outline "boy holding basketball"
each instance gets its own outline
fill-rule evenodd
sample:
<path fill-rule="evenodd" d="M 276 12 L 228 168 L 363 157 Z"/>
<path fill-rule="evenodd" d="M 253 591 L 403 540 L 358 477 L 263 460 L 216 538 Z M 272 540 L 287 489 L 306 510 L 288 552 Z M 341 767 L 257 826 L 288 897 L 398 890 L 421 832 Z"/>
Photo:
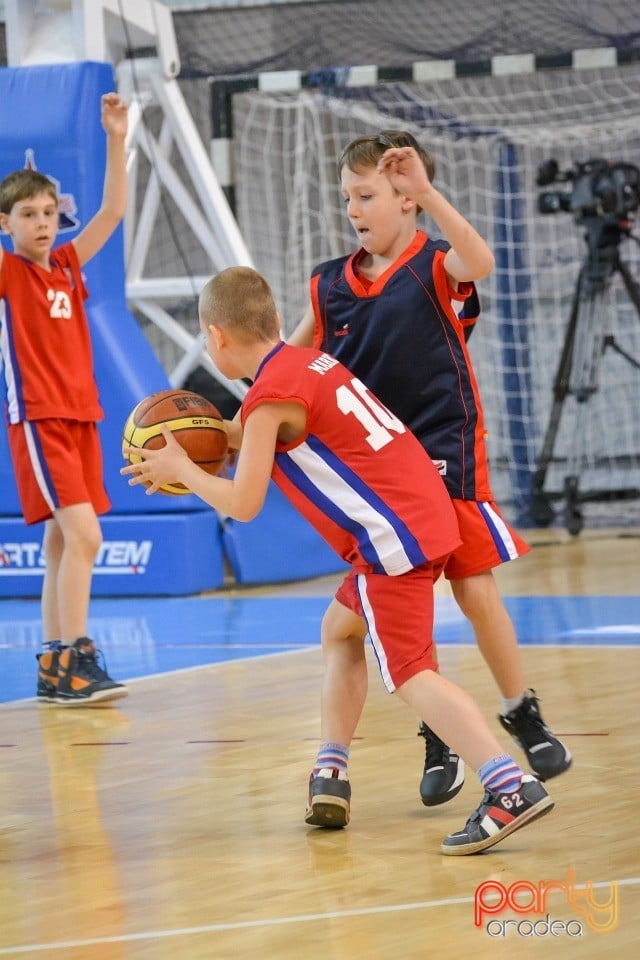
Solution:
<path fill-rule="evenodd" d="M 537 779 L 523 773 L 510 756 L 505 755 L 472 698 L 437 673 L 432 642 L 433 584 L 449 554 L 460 543 L 454 509 L 436 469 L 413 434 L 373 396 L 359 380 L 325 351 L 289 346 L 280 339 L 280 320 L 267 282 L 251 268 L 233 266 L 206 283 L 199 302 L 200 323 L 208 351 L 220 372 L 230 379 L 247 378 L 253 382 L 242 403 L 240 421 L 228 423 L 230 447 L 240 451 L 233 479 L 212 477 L 191 460 L 164 424 L 165 447 L 155 450 L 124 448 L 143 460 L 120 470 L 132 484 L 146 484 L 149 495 L 167 483 L 182 483 L 212 507 L 240 521 L 252 520 L 262 508 L 270 479 L 351 567 L 327 612 L 345 657 L 358 658 L 367 633 L 371 637 L 387 691 L 396 693 L 474 766 L 486 791 L 479 807 L 462 830 L 445 838 L 440 850 L 447 855 L 466 855 L 484 850 L 551 809 L 553 803 Z M 351 790 L 347 770 L 347 757 L 353 728 L 352 703 L 345 697 L 330 710 L 322 709 L 322 744 L 310 779 L 306 823 L 318 827 L 343 827 L 349 822 Z"/>
<path fill-rule="evenodd" d="M 96 421 L 103 418 L 94 377 L 89 329 L 83 303 L 87 295 L 80 268 L 100 250 L 124 216 L 126 201 L 125 139 L 127 128 L 127 108 L 115 92 L 102 96 L 101 119 L 108 141 L 102 206 L 74 240 L 53 249 L 58 227 L 58 200 L 53 182 L 35 170 L 23 169 L 11 173 L 0 182 L 0 228 L 12 238 L 14 253 L 0 251 L 0 325 L 0 340 L 7 392 L 8 440 L 25 523 L 45 522 L 43 545 L 45 568 L 42 591 L 43 651 L 38 658 L 37 699 L 67 706 L 89 705 L 126 696 L 125 686 L 112 680 L 99 663 L 95 647 L 86 634 L 93 564 L 102 539 L 98 516 L 111 508 L 102 479 L 102 459 Z"/>
<path fill-rule="evenodd" d="M 571 754 L 544 723 L 534 691 L 527 689 L 515 631 L 498 590 L 491 568 L 524 554 L 529 548 L 501 516 L 490 487 L 481 401 L 466 342 L 480 310 L 474 282 L 488 275 L 494 267 L 494 256 L 478 233 L 433 186 L 434 161 L 409 132 L 389 131 L 356 139 L 345 148 L 339 162 L 339 174 L 348 216 L 362 246 L 353 254 L 319 265 L 312 274 L 310 307 L 288 341 L 293 344 L 318 347 L 336 357 L 369 387 L 415 434 L 439 468 L 454 505 L 462 540 L 443 567 L 456 601 L 473 626 L 478 646 L 504 698 L 500 722 L 525 752 L 531 769 L 544 781 L 565 771 L 571 763 Z M 426 741 L 426 757 L 420 789 L 423 804 L 434 807 L 457 795 L 464 782 L 464 768 L 456 751 L 423 722 L 419 731 Z M 366 665 L 363 654 L 359 660 L 340 663 L 340 638 L 332 639 L 331 623 L 323 625 L 323 651 L 328 668 L 325 695 L 330 704 L 349 697 L 356 724 L 366 697 Z M 436 221 L 446 240 L 433 242 L 417 227 L 417 216 L 423 209 Z"/>

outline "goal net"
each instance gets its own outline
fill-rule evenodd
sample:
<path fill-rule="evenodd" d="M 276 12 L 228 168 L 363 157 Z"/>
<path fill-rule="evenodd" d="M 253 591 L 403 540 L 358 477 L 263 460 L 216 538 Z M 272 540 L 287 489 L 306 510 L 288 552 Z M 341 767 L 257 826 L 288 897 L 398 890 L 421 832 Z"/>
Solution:
<path fill-rule="evenodd" d="M 294 93 L 245 92 L 233 98 L 237 217 L 254 261 L 272 285 L 288 333 L 306 309 L 309 275 L 318 262 L 351 252 L 357 243 L 346 216 L 337 178 L 336 161 L 346 142 L 382 128 L 408 129 L 436 156 L 436 185 L 490 243 L 496 256 L 496 271 L 479 285 L 483 313 L 469 344 L 485 408 L 493 486 L 497 501 L 522 522 L 531 517 L 532 484 L 553 407 L 554 379 L 565 340 L 575 286 L 588 251 L 584 227 L 573 212 L 539 213 L 537 176 L 540 165 L 553 157 L 561 173 L 595 157 L 640 165 L 640 127 L 636 116 L 640 90 L 640 65 L 612 69 L 543 71 L 522 75 L 461 78 L 428 83 L 389 83 L 363 88 L 302 89 Z M 613 270 L 601 297 L 581 304 L 575 340 L 595 356 L 595 386 L 584 401 L 572 390 L 561 406 L 561 417 L 545 484 L 550 495 L 562 490 L 567 476 L 578 472 L 581 491 L 593 492 L 591 511 L 612 510 L 601 505 L 610 492 L 631 488 L 631 496 L 614 495 L 617 514 L 624 514 L 640 481 L 640 422 L 637 411 L 640 394 L 640 370 L 629 358 L 640 358 L 640 316 L 617 270 Z M 616 249 L 633 276 L 639 277 L 638 246 L 624 235 Z M 571 180 L 543 188 L 554 193 L 572 193 Z M 421 224 L 433 236 L 439 236 L 435 223 Z M 627 356 L 608 345 L 618 344 Z"/>

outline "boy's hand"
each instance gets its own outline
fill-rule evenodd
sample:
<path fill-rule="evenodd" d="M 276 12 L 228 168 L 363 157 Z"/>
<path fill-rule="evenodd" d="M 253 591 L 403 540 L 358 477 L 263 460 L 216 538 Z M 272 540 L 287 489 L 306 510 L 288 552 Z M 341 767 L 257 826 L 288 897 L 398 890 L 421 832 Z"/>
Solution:
<path fill-rule="evenodd" d="M 190 461 L 186 452 L 173 436 L 171 431 L 166 424 L 162 424 L 161 429 L 166 445 L 159 449 L 146 449 L 124 446 L 122 451 L 125 456 L 138 456 L 142 458 L 142 462 L 128 465 L 120 470 L 121 475 L 130 475 L 129 485 L 148 484 L 146 494 L 151 494 L 155 492 L 164 484 L 181 482 L 179 476 L 185 463 Z"/>
<path fill-rule="evenodd" d="M 241 446 L 242 440 L 242 428 L 238 412 L 233 420 L 223 420 L 225 430 L 227 435 L 228 447 L 226 463 L 230 467 L 235 466 Z"/>
<path fill-rule="evenodd" d="M 378 172 L 383 173 L 387 176 L 391 184 L 398 193 L 411 199 L 430 190 L 431 184 L 422 161 L 416 152 L 412 147 L 396 147 L 386 150 L 377 165 Z"/>
<path fill-rule="evenodd" d="M 124 138 L 127 132 L 128 121 L 127 106 L 117 93 L 113 92 L 102 96 L 101 101 L 101 121 L 106 134 Z"/>

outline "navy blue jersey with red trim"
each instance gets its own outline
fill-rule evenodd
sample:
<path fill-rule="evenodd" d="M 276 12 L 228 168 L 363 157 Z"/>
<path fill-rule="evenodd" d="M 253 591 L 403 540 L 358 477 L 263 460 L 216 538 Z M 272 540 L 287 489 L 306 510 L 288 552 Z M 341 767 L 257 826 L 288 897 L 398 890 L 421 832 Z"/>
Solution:
<path fill-rule="evenodd" d="M 452 498 L 492 500 L 488 471 L 483 412 L 466 341 L 480 309 L 474 283 L 462 283 L 456 292 L 449 284 L 443 262 L 449 243 L 430 239 L 418 230 L 412 243 L 389 269 L 372 283 L 358 274 L 357 264 L 364 251 L 323 263 L 314 270 L 311 280 L 311 296 L 315 317 L 314 346 L 335 356 L 364 383 L 396 416 L 411 428 L 438 467 Z M 451 301 L 458 301 L 462 309 L 455 311 Z"/>

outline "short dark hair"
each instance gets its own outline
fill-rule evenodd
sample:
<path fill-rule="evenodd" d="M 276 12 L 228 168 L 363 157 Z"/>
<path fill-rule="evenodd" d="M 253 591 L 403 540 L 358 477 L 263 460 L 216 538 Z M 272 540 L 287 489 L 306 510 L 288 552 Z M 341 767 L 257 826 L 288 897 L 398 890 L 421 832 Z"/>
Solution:
<path fill-rule="evenodd" d="M 33 197 L 40 193 L 48 193 L 56 203 L 58 199 L 56 186 L 49 178 L 35 170 L 24 168 L 7 175 L 0 183 L 0 213 L 9 214 L 16 203 Z"/>

